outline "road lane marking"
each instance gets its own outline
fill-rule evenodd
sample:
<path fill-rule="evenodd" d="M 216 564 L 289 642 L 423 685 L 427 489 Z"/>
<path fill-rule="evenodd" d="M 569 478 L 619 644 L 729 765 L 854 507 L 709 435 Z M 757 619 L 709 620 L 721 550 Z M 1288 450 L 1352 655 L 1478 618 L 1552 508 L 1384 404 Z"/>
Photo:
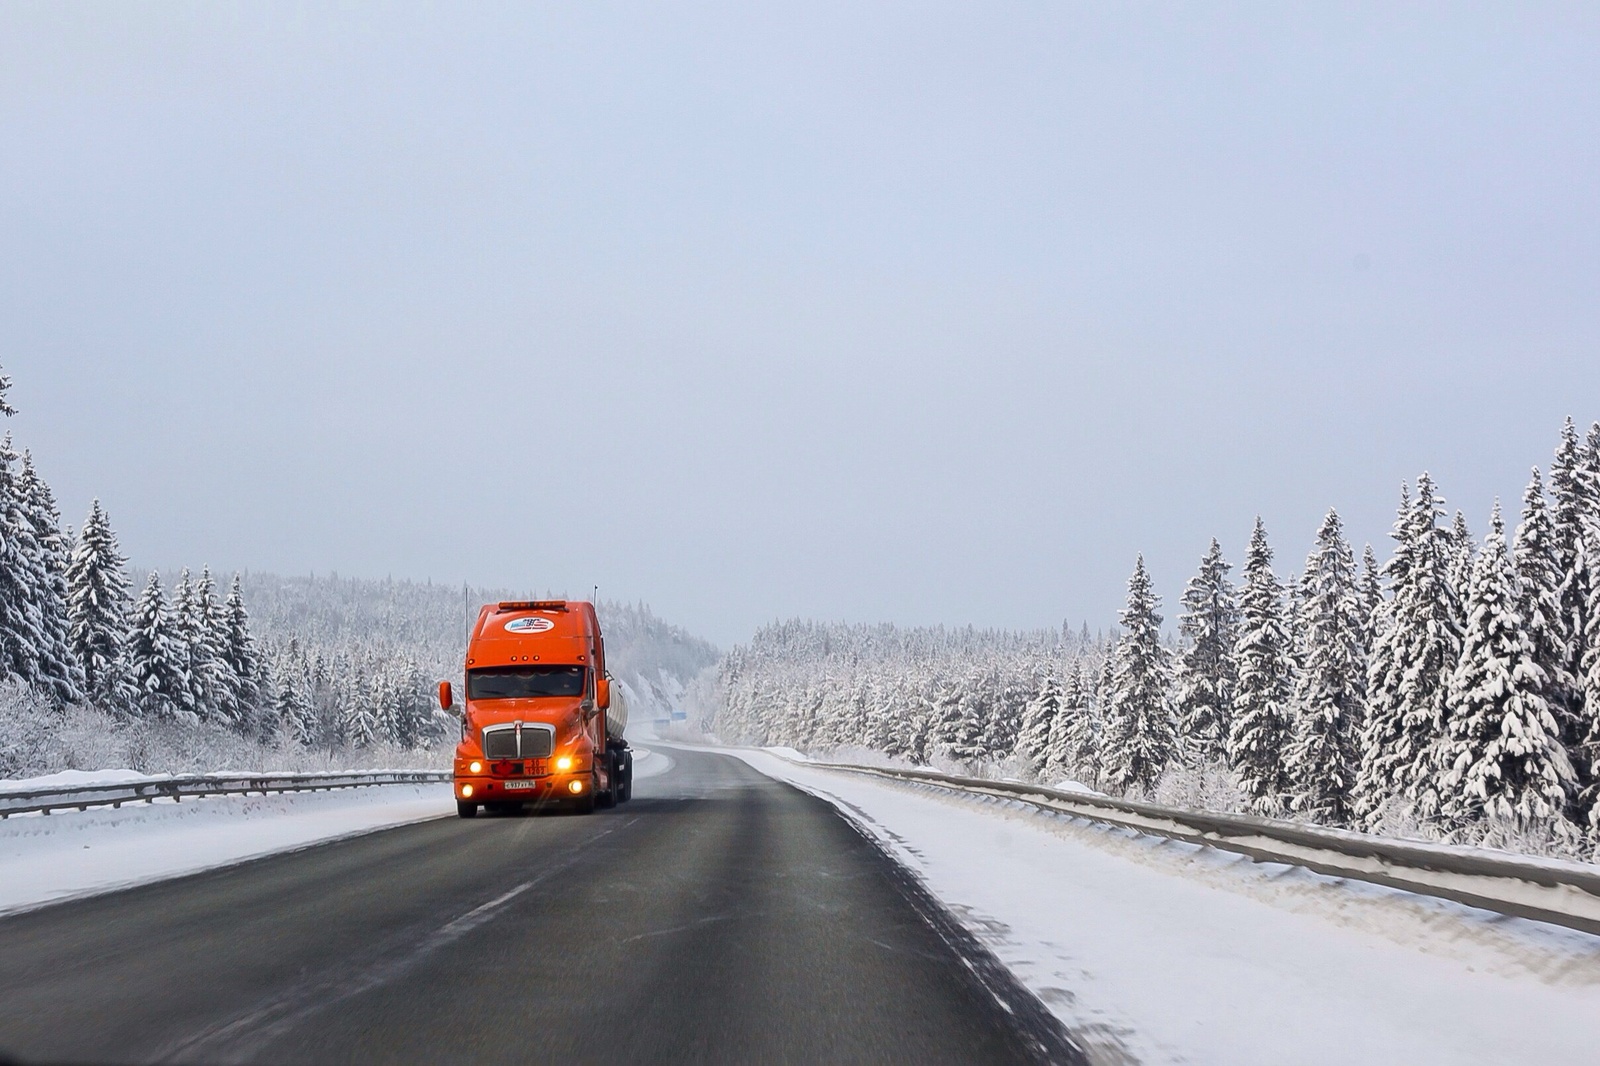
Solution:
<path fill-rule="evenodd" d="M 411 943 L 381 955 L 358 974 L 345 970 L 311 984 L 301 984 L 232 1019 L 205 1028 L 162 1049 L 153 1058 L 158 1062 L 201 1059 L 222 1064 L 257 1060 L 261 1050 L 313 1016 L 357 996 L 389 984 L 412 970 L 418 963 L 493 919 L 512 901 L 545 880 L 572 867 L 587 857 L 587 846 L 638 822 L 642 816 L 637 816 L 606 829 L 585 840 L 585 848 L 504 893 L 461 914 Z"/>

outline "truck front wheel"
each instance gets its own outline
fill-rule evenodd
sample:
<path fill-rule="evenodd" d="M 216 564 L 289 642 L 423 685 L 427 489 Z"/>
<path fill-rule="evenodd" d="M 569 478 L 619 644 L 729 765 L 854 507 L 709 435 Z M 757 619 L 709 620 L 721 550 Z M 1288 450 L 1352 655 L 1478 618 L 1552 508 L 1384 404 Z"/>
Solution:
<path fill-rule="evenodd" d="M 590 814 L 596 809 L 596 794 L 598 782 L 598 775 L 591 774 L 588 789 L 573 804 L 573 809 L 580 814 Z"/>
<path fill-rule="evenodd" d="M 457 801 L 457 811 L 459 817 L 468 819 L 473 818 L 477 815 L 478 809 L 478 804 L 464 801 Z"/>

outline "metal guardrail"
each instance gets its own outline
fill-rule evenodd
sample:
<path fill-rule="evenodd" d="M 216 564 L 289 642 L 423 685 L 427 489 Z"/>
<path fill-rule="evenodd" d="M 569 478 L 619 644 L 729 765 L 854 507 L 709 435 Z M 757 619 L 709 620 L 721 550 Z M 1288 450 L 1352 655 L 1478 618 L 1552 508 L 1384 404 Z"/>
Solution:
<path fill-rule="evenodd" d="M 181 799 L 234 794 L 243 795 L 327 790 L 399 784 L 433 783 L 452 779 L 447 771 L 384 771 L 344 773 L 333 772 L 286 774 L 223 774 L 171 776 L 118 784 L 66 786 L 21 790 L 0 790 L 0 820 L 15 814 L 32 813 L 49 814 L 53 811 L 104 806 L 118 808 L 127 803 L 153 803 L 158 799 Z"/>
<path fill-rule="evenodd" d="M 964 777 L 934 771 L 809 762 L 810 766 L 914 782 L 969 794 L 988 795 L 1139 832 L 1235 852 L 1259 861 L 1297 866 L 1332 876 L 1359 880 L 1444 899 L 1503 914 L 1532 919 L 1600 935 L 1600 865 L 1501 855 L 1482 849 L 1395 839 L 1251 816 L 1194 811 L 1026 784 Z"/>

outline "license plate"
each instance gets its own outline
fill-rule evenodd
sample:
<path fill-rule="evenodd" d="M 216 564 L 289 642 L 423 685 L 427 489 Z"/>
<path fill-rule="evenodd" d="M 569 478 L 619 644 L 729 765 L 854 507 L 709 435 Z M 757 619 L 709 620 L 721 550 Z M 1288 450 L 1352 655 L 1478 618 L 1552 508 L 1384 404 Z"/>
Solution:
<path fill-rule="evenodd" d="M 505 782 L 503 787 L 507 790 L 526 790 L 535 788 L 538 782 L 531 780 L 512 780 Z"/>

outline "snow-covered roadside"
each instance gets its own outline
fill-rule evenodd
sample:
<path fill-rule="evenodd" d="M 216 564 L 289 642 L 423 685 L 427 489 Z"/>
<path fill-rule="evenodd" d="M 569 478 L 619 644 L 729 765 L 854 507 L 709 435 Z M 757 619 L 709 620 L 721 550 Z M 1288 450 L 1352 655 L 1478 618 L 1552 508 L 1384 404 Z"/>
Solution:
<path fill-rule="evenodd" d="M 650 778 L 666 773 L 673 765 L 671 758 L 660 751 L 650 748 L 634 747 L 633 774 L 634 780 Z"/>
<path fill-rule="evenodd" d="M 101 808 L 48 815 L 17 815 L 0 822 L 0 914 L 57 900 L 185 874 L 339 837 L 455 814 L 450 783 L 393 785 L 325 792 L 310 792 L 265 796 L 227 796 L 131 805 L 117 810 Z"/>
<path fill-rule="evenodd" d="M 805 766 L 762 751 L 727 750 L 755 768 L 829 800 L 894 853 L 1089 1045 L 1097 1062 L 1304 1063 L 1532 1063 L 1589 1061 L 1600 1022 L 1600 939 L 1438 901 L 1099 827 L 1013 803 L 976 799 Z"/>
<path fill-rule="evenodd" d="M 171 779 L 171 774 L 146 774 L 126 768 L 115 768 L 92 771 L 68 770 L 46 775 L 22 779 L 0 779 L 0 793 L 71 787 L 90 787 L 106 785 L 118 785 Z"/>

